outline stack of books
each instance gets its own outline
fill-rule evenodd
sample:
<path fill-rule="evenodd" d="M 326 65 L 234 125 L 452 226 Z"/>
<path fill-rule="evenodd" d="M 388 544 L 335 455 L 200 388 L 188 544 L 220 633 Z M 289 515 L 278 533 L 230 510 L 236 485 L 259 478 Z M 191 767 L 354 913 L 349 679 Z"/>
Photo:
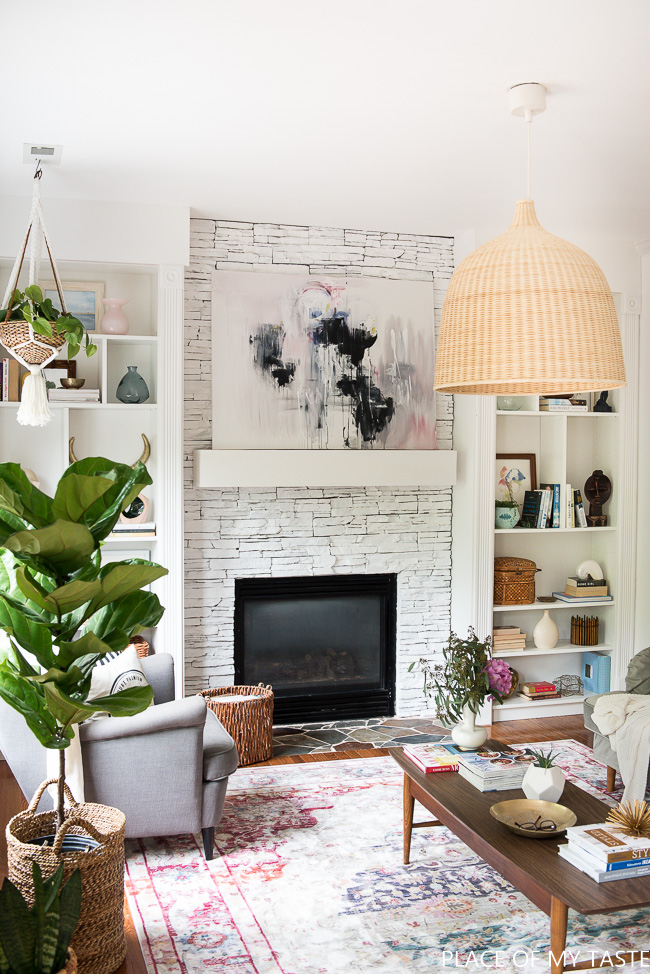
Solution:
<path fill-rule="evenodd" d="M 459 749 L 454 745 L 427 744 L 413 745 L 408 744 L 403 747 L 404 754 L 422 771 L 426 773 L 432 773 L 450 771 L 458 771 L 458 761 Z"/>
<path fill-rule="evenodd" d="M 3 358 L 0 363 L 0 400 L 10 402 L 18 402 L 20 398 L 20 386 L 19 382 L 20 366 L 17 360 L 13 358 Z"/>
<path fill-rule="evenodd" d="M 581 578 L 577 576 L 568 576 L 565 587 L 565 595 L 581 598 L 591 598 L 595 596 L 608 596 L 608 584 L 606 579 L 594 579 L 589 576 L 586 578 Z"/>
<path fill-rule="evenodd" d="M 588 412 L 589 406 L 586 399 L 582 398 L 573 398 L 569 399 L 563 398 L 540 397 L 539 402 L 539 407 L 540 411 L 573 412 Z"/>
<path fill-rule="evenodd" d="M 497 656 L 499 651 L 525 649 L 526 647 L 526 635 L 518 626 L 495 626 L 493 630 L 493 636 L 492 643 L 493 651 Z"/>
<path fill-rule="evenodd" d="M 566 528 L 587 527 L 587 522 L 580 490 L 572 488 L 568 483 L 565 488 L 566 508 Z"/>
<path fill-rule="evenodd" d="M 109 537 L 112 540 L 128 538 L 155 538 L 156 534 L 156 527 L 155 522 L 147 522 L 131 523 L 119 521 L 114 527 Z"/>
<path fill-rule="evenodd" d="M 544 529 L 560 527 L 560 484 L 542 484 L 539 490 L 525 491 L 521 516 L 520 527 Z"/>
<path fill-rule="evenodd" d="M 461 752 L 458 758 L 458 766 L 459 774 L 481 792 L 507 790 L 519 788 L 527 769 L 533 758 L 528 755 L 513 752 L 493 751 L 481 747 L 476 753 Z"/>
<path fill-rule="evenodd" d="M 598 823 L 593 825 L 575 826 L 567 829 L 567 844 L 560 845 L 558 849 L 559 855 L 598 883 L 632 878 L 650 875 L 650 839 L 646 837 L 635 837 L 627 836 L 614 826 L 607 823 Z"/>
<path fill-rule="evenodd" d="M 49 390 L 49 401 L 53 402 L 73 404 L 99 402 L 100 400 L 100 389 L 84 388 L 78 389 L 71 389 L 57 388 Z"/>
<path fill-rule="evenodd" d="M 520 695 L 531 700 L 560 698 L 561 694 L 554 683 L 543 681 L 529 682 L 520 684 L 519 689 Z"/>

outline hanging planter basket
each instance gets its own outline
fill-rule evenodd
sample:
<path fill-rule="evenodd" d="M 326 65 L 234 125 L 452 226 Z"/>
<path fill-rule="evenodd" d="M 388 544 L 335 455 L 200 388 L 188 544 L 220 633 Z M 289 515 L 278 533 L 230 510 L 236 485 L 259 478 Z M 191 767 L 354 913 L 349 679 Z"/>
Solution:
<path fill-rule="evenodd" d="M 35 176 L 30 218 L 21 251 L 16 258 L 6 290 L 2 307 L 6 309 L 3 321 L 0 315 L 0 341 L 18 362 L 29 369 L 30 375 L 25 379 L 17 419 L 22 425 L 44 426 L 51 420 L 42 368 L 54 359 L 67 340 L 71 343 L 71 356 L 78 347 L 84 331 L 79 321 L 67 313 L 62 287 L 45 226 L 39 191 L 41 171 L 39 166 Z M 54 310 L 48 301 L 37 307 L 33 304 L 43 298 L 36 284 L 44 240 L 61 307 L 61 314 Z M 25 302 L 16 312 L 19 292 L 17 285 L 30 239 L 31 243 L 29 261 L 29 288 L 25 288 Z M 89 355 L 96 350 L 89 342 L 86 332 L 86 350 Z M 65 330 L 58 331 L 57 324 L 63 324 Z M 76 344 L 72 352 L 73 337 Z M 33 321 L 39 326 L 36 330 Z"/>
<path fill-rule="evenodd" d="M 65 821 L 58 831 L 53 845 L 43 846 L 38 841 L 54 832 L 56 811 L 35 812 L 44 790 L 58 779 L 52 778 L 39 786 L 27 810 L 16 815 L 9 822 L 6 831 L 9 878 L 31 906 L 33 899 L 32 861 L 37 861 L 45 878 L 52 874 L 63 858 L 65 879 L 78 867 L 81 873 L 82 891 L 81 916 L 71 943 L 75 953 L 79 974 L 111 974 L 120 966 L 126 955 L 124 928 L 124 855 L 125 815 L 117 809 L 99 804 L 75 802 L 68 785 L 63 785 L 70 805 L 65 812 Z M 98 844 L 87 842 L 89 835 Z M 86 851 L 88 844 L 95 846 Z"/>

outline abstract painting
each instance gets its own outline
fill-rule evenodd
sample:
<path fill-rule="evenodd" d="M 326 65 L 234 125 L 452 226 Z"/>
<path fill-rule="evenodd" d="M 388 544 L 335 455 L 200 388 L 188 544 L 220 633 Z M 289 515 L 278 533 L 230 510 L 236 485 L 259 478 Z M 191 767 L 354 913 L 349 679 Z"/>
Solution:
<path fill-rule="evenodd" d="M 214 273 L 212 315 L 213 449 L 435 449 L 435 398 L 433 390 L 435 352 L 433 283 L 376 279 L 312 279 L 291 274 L 224 271 Z"/>

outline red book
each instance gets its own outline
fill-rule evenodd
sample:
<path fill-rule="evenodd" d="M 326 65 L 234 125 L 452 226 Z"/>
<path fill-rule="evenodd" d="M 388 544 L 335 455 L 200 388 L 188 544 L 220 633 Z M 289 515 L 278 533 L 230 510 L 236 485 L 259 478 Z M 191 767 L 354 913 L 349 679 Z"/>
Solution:
<path fill-rule="evenodd" d="M 405 745 L 403 750 L 405 755 L 421 770 L 426 773 L 432 773 L 442 771 L 458 771 L 458 760 L 455 754 L 446 749 L 443 745 L 426 744 L 424 745 Z"/>

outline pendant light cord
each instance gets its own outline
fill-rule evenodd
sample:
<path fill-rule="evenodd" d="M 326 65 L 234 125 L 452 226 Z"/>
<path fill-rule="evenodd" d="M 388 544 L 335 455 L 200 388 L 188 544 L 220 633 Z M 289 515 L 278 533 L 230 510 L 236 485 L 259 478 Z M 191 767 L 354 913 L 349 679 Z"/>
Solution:
<path fill-rule="evenodd" d="M 530 109 L 526 109 L 525 116 L 527 135 L 527 199 L 531 198 L 530 194 L 531 174 L 531 133 L 532 113 Z"/>

